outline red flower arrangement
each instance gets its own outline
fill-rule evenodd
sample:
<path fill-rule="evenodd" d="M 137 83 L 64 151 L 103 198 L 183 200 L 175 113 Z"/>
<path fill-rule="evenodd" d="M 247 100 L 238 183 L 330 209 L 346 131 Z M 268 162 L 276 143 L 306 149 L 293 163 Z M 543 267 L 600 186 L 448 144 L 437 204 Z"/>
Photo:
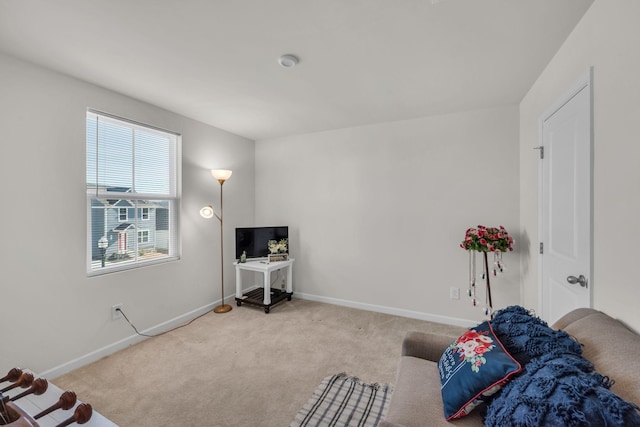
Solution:
<path fill-rule="evenodd" d="M 465 239 L 460 245 L 461 248 L 468 250 L 473 250 L 481 252 L 506 252 L 507 250 L 512 251 L 514 241 L 512 237 L 508 235 L 507 231 L 502 225 L 498 228 L 479 225 L 477 228 L 470 228 L 466 230 Z"/>

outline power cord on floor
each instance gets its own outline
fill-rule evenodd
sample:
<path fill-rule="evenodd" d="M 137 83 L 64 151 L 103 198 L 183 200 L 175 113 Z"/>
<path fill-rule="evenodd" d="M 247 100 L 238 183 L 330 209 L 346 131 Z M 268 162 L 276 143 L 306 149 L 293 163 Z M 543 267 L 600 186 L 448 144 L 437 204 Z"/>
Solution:
<path fill-rule="evenodd" d="M 118 307 L 115 310 L 121 313 L 124 318 L 138 335 L 146 337 L 157 337 L 168 333 L 184 327 L 188 326 L 198 319 L 211 312 L 211 310 L 208 311 L 192 319 L 188 322 L 184 324 L 157 334 L 152 335 L 139 332 L 135 325 L 131 322 L 122 309 Z"/>

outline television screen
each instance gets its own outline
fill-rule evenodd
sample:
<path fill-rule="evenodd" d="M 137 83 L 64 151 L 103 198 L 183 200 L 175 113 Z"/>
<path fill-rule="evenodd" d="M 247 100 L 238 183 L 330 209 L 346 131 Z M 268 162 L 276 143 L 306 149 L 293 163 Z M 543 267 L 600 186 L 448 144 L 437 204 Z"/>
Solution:
<path fill-rule="evenodd" d="M 247 258 L 260 258 L 267 257 L 269 252 L 268 245 L 268 240 L 275 240 L 288 239 L 288 226 L 275 226 L 271 227 L 254 227 L 236 228 L 235 240 L 236 246 L 235 258 L 239 259 L 245 250 Z M 290 254 L 290 245 L 289 252 Z"/>

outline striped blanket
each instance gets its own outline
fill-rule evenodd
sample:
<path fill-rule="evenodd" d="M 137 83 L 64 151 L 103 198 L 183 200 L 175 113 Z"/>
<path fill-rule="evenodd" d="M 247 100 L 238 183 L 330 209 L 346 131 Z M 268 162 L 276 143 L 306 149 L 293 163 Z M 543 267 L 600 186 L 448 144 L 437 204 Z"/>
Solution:
<path fill-rule="evenodd" d="M 369 384 L 362 383 L 356 377 L 349 377 L 344 372 L 325 378 L 304 407 L 296 416 L 290 427 L 312 426 L 317 427 L 333 426 L 340 427 L 375 427 L 385 416 L 393 388 L 389 385 Z"/>

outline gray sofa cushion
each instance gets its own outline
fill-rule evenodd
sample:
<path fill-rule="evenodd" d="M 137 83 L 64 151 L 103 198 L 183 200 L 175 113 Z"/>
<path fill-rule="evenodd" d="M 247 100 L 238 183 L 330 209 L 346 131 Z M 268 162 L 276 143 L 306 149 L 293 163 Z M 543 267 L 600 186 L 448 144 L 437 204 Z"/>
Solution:
<path fill-rule="evenodd" d="M 385 427 L 400 425 L 404 427 L 471 426 L 482 425 L 482 419 L 479 412 L 475 411 L 469 415 L 452 423 L 448 422 L 444 419 L 444 410 L 440 390 L 440 376 L 436 363 L 414 357 L 406 356 L 401 358 L 398 368 L 398 373 L 388 413 L 385 420 L 378 426 Z"/>
<path fill-rule="evenodd" d="M 576 338 L 583 346 L 583 356 L 594 364 L 597 371 L 615 381 L 610 390 L 626 400 L 640 405 L 640 381 L 638 381 L 637 361 L 640 354 L 640 340 L 637 334 L 627 328 L 620 322 L 601 312 L 593 311 L 588 315 L 583 317 L 566 326 L 565 331 Z"/>

